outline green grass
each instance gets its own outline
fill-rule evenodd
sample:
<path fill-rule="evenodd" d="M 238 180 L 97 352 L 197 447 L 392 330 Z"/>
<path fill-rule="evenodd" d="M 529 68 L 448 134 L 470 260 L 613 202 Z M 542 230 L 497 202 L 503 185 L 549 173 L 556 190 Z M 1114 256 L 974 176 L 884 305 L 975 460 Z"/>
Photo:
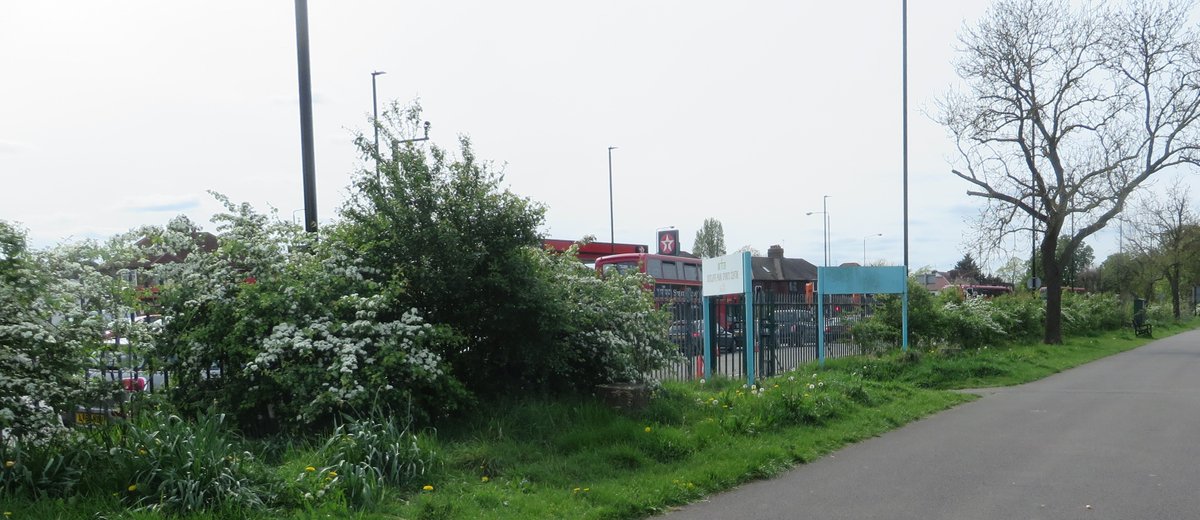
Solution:
<path fill-rule="evenodd" d="M 860 440 L 875 436 L 927 415 L 977 397 L 951 390 L 1023 383 L 1145 344 L 1149 341 L 1120 330 L 1095 337 L 1073 338 L 1061 346 L 1023 345 L 948 353 L 926 352 L 829 361 L 824 370 L 811 366 L 761 382 L 765 392 L 760 396 L 733 380 L 666 384 L 645 411 L 620 413 L 589 399 L 545 399 L 493 404 L 436 432 L 437 463 L 423 476 L 402 488 L 391 487 L 378 505 L 362 512 L 336 500 L 315 501 L 313 507 L 244 514 L 251 518 L 361 518 L 365 519 L 552 518 L 618 519 L 645 517 L 755 479 L 766 478 Z M 14 513 L 9 518 L 162 518 L 157 512 L 127 510 L 119 497 L 32 501 L 0 499 L 0 510 Z M 319 441 L 275 441 L 260 444 L 263 459 L 285 486 L 317 461 Z M 1159 338 L 1198 326 L 1194 322 L 1156 329 Z M 229 517 L 202 513 L 187 518 Z"/>

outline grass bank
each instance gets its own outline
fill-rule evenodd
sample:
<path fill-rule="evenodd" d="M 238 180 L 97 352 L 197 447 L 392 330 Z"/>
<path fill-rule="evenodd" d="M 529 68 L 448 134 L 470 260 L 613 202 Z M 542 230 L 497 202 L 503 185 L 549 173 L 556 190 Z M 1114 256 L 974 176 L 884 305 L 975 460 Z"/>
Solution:
<path fill-rule="evenodd" d="M 1062 346 L 1021 345 L 954 352 L 922 352 L 830 361 L 823 370 L 811 365 L 750 387 L 729 380 L 665 384 L 646 410 L 620 413 L 591 400 L 527 400 L 496 404 L 437 432 L 429 443 L 438 461 L 406 489 L 390 488 L 374 508 L 359 512 L 334 499 L 268 512 L 203 513 L 189 518 L 381 518 L 441 519 L 460 518 L 569 518 L 620 519 L 645 517 L 751 480 L 769 477 L 855 442 L 977 397 L 949 390 L 1020 384 L 1147 343 L 1122 330 L 1093 337 L 1071 338 Z M 162 518 L 157 512 L 129 510 L 119 496 L 81 499 L 26 501 L 0 500 L 6 518 L 97 518 Z M 297 480 L 314 457 L 317 445 L 303 441 L 277 442 L 247 445 L 262 452 L 266 471 L 274 471 L 284 487 Z M 1193 328 L 1200 322 L 1158 328 L 1158 338 Z"/>

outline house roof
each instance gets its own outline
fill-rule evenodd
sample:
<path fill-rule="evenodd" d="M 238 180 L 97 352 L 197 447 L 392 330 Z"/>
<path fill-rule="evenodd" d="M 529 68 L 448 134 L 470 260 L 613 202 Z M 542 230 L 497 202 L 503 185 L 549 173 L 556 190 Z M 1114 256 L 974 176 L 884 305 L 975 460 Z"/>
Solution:
<path fill-rule="evenodd" d="M 765 257 L 752 257 L 753 280 L 760 281 L 813 281 L 817 279 L 817 266 L 803 259 L 797 258 Z"/>

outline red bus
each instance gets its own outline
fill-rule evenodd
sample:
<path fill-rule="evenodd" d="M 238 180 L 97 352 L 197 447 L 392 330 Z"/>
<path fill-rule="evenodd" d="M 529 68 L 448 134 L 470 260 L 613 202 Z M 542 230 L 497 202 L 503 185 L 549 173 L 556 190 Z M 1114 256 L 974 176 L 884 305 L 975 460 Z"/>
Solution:
<path fill-rule="evenodd" d="M 655 280 L 653 290 L 656 302 L 660 304 L 670 301 L 688 301 L 700 298 L 701 284 L 701 260 L 697 258 L 641 253 L 628 253 L 599 257 L 594 264 L 598 274 L 603 277 L 610 272 L 638 272 L 647 274 Z"/>

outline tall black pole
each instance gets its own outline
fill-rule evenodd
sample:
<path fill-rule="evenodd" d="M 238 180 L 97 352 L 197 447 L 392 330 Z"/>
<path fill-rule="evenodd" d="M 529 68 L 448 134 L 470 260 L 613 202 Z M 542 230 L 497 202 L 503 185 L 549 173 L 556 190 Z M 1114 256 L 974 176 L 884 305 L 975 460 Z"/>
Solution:
<path fill-rule="evenodd" d="M 301 125 L 304 203 L 305 213 L 305 228 L 307 232 L 317 232 L 317 215 L 315 185 L 315 163 L 313 147 L 313 130 L 311 80 L 308 35 L 307 0 L 295 0 L 297 47 Z"/>
<path fill-rule="evenodd" d="M 383 71 L 375 71 L 371 72 L 372 80 L 373 118 L 372 122 L 374 129 L 374 145 L 376 156 L 376 175 L 378 181 L 379 173 L 379 157 L 381 153 L 379 150 L 379 134 L 378 111 L 376 89 L 376 78 L 378 75 L 387 74 Z"/>
<path fill-rule="evenodd" d="M 908 95 L 907 82 L 907 0 L 902 0 L 902 123 L 903 189 L 903 221 L 904 249 L 904 267 L 909 273 L 909 208 L 908 185 L 908 125 L 907 102 Z"/>
<path fill-rule="evenodd" d="M 613 189 L 612 166 L 612 157 L 611 152 L 618 147 L 610 146 L 608 149 L 609 184 L 610 206 L 610 253 L 615 253 L 615 225 L 613 203 Z"/>

